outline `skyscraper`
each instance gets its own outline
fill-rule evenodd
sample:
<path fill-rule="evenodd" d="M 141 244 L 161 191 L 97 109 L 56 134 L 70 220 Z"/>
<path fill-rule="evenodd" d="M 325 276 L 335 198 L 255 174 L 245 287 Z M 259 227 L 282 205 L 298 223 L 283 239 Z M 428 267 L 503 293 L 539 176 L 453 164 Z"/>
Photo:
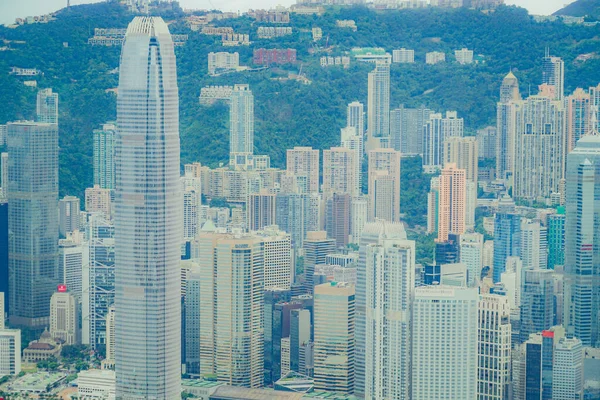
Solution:
<path fill-rule="evenodd" d="M 497 105 L 496 155 L 496 177 L 499 179 L 505 179 L 513 173 L 514 169 L 513 165 L 514 161 L 515 142 L 514 131 L 515 118 L 514 114 L 516 105 L 521 99 L 519 89 L 518 80 L 511 71 L 505 77 L 500 88 L 500 99 Z"/>
<path fill-rule="evenodd" d="M 412 355 L 413 364 L 412 400 L 426 400 L 442 398 L 463 399 L 475 399 L 477 391 L 478 319 L 478 292 L 476 288 L 463 288 L 442 285 L 417 287 L 413 306 Z"/>
<path fill-rule="evenodd" d="M 569 333 L 581 340 L 584 346 L 598 346 L 600 342 L 599 310 L 600 306 L 600 237 L 600 137 L 596 130 L 578 140 L 576 147 L 568 156 L 566 179 L 567 179 L 566 198 L 565 262 L 564 323 Z"/>
<path fill-rule="evenodd" d="M 478 354 L 478 382 L 477 387 L 478 399 L 503 400 L 509 398 L 511 378 L 511 365 L 510 361 L 511 339 L 510 308 L 509 300 L 506 296 L 491 294 L 482 294 L 479 300 Z"/>
<path fill-rule="evenodd" d="M 548 244 L 548 268 L 553 269 L 557 265 L 564 266 L 565 256 L 565 223 L 566 219 L 565 212 L 565 207 L 557 207 L 557 210 L 555 214 L 548 215 L 547 220 Z"/>
<path fill-rule="evenodd" d="M 554 100 L 562 100 L 564 95 L 564 62 L 561 57 L 550 56 L 549 52 L 547 51 L 545 56 L 542 61 L 542 83 L 549 85 L 554 87 Z"/>
<path fill-rule="evenodd" d="M 276 194 L 263 189 L 261 192 L 249 194 L 246 207 L 247 215 L 248 229 L 251 231 L 256 231 L 262 229 L 267 226 L 274 225 L 276 222 Z"/>
<path fill-rule="evenodd" d="M 368 192 L 370 199 L 369 221 L 373 221 L 377 218 L 386 220 L 392 222 L 400 221 L 400 181 L 401 157 L 400 152 L 390 149 L 378 149 L 369 151 L 368 164 Z"/>
<path fill-rule="evenodd" d="M 254 148 L 254 97 L 247 84 L 236 84 L 231 95 L 230 106 L 230 165 L 247 165 L 247 157 L 253 154 Z"/>
<path fill-rule="evenodd" d="M 493 283 L 500 282 L 502 273 L 505 271 L 507 258 L 513 256 L 520 256 L 521 240 L 520 230 L 521 226 L 520 216 L 515 211 L 515 205 L 510 197 L 504 196 L 499 202 L 498 208 L 494 222 L 494 242 L 493 265 Z"/>
<path fill-rule="evenodd" d="M 383 62 L 377 62 L 375 69 L 368 74 L 368 101 L 367 110 L 368 114 L 367 118 L 368 132 L 369 137 L 388 137 L 390 132 L 389 111 L 390 113 L 390 64 Z"/>
<path fill-rule="evenodd" d="M 523 220 L 521 228 L 521 258 L 524 268 L 532 267 L 536 269 L 547 269 L 547 252 L 548 248 L 547 237 L 547 228 L 543 226 L 539 220 Z"/>
<path fill-rule="evenodd" d="M 57 293 L 52 294 L 50 308 L 50 333 L 53 338 L 63 340 L 66 345 L 74 345 L 79 343 L 79 327 L 78 304 L 77 299 L 71 293 L 67 292 L 67 287 L 59 284 Z"/>
<path fill-rule="evenodd" d="M 521 341 L 526 341 L 530 334 L 539 332 L 553 327 L 554 307 L 554 299 L 552 270 L 541 270 L 530 267 L 523 269 L 523 276 L 520 303 L 520 331 Z"/>
<path fill-rule="evenodd" d="M 590 93 L 578 87 L 571 95 L 565 98 L 566 114 L 566 129 L 567 153 L 573 150 L 578 140 L 583 136 L 589 132 L 592 123 L 593 103 Z"/>
<path fill-rule="evenodd" d="M 108 124 L 103 124 L 102 129 L 95 129 L 93 132 L 93 141 L 94 139 L 93 150 L 94 180 L 94 184 L 104 189 L 114 189 L 115 182 L 114 149 L 114 142 L 116 130 L 116 126 L 113 124 L 106 123 Z"/>
<path fill-rule="evenodd" d="M 334 147 L 328 150 L 323 150 L 323 183 L 322 190 L 326 197 L 330 197 L 333 193 L 342 194 L 347 194 L 351 196 L 355 196 L 359 195 L 359 177 L 357 174 L 360 170 L 356 167 L 359 162 L 356 151 L 341 147 Z"/>
<path fill-rule="evenodd" d="M 8 187 L 9 213 L 9 311 L 11 325 L 23 325 L 40 328 L 48 325 L 50 298 L 59 282 L 58 265 L 58 131 L 56 123 L 15 122 L 8 125 L 9 177 Z"/>
<path fill-rule="evenodd" d="M 465 170 L 456 168 L 456 164 L 449 163 L 442 171 L 439 182 L 438 231 L 437 241 L 442 242 L 447 241 L 449 232 L 459 235 L 465 233 L 466 211 L 466 187 Z"/>
<path fill-rule="evenodd" d="M 235 386 L 262 387 L 264 377 L 264 240 L 254 235 L 237 236 L 203 231 L 197 239 L 200 254 L 196 293 L 198 299 L 194 302 L 195 308 L 185 310 L 193 313 L 192 320 L 200 322 L 197 327 L 199 331 L 195 333 L 199 339 L 199 375 L 214 374 L 217 380 Z"/>
<path fill-rule="evenodd" d="M 483 265 L 483 252 L 484 238 L 482 234 L 478 233 L 467 233 L 460 236 L 460 250 L 459 252 L 460 262 L 466 265 L 467 269 L 467 285 L 470 287 L 474 287 L 478 285 Z"/>
<path fill-rule="evenodd" d="M 576 338 L 561 338 L 555 346 L 554 351 L 552 375 L 552 400 L 562 400 L 583 399 L 584 391 L 584 350 L 581 341 Z"/>
<path fill-rule="evenodd" d="M 390 147 L 404 154 L 422 154 L 423 150 L 423 128 L 432 111 L 423 106 L 413 109 L 404 107 L 402 104 L 399 108 L 390 111 Z"/>
<path fill-rule="evenodd" d="M 326 200 L 326 210 L 325 214 L 326 224 L 326 229 L 328 237 L 335 239 L 337 247 L 345 247 L 349 244 L 350 230 L 351 198 L 349 194 L 340 194 L 334 193 L 331 197 Z"/>
<path fill-rule="evenodd" d="M 288 149 L 286 162 L 287 166 L 287 172 L 299 177 L 301 176 L 305 178 L 307 182 L 307 192 L 313 193 L 319 191 L 319 150 L 308 147 L 295 147 L 292 149 Z"/>
<path fill-rule="evenodd" d="M 79 229 L 80 198 L 73 196 L 66 196 L 59 200 L 59 233 L 64 237 L 69 233 Z"/>
<path fill-rule="evenodd" d="M 115 141 L 116 194 L 115 199 L 115 255 L 116 259 L 115 294 L 116 317 L 115 322 L 116 394 L 118 398 L 139 399 L 170 399 L 180 396 L 181 338 L 180 285 L 180 254 L 182 215 L 179 151 L 179 108 L 175 58 L 172 39 L 167 26 L 160 17 L 135 17 L 127 28 L 121 56 L 117 110 L 118 129 Z"/>
<path fill-rule="evenodd" d="M 406 239 L 394 238 L 382 238 L 378 244 L 367 245 L 366 271 L 366 334 L 365 357 L 365 399 L 410 399 L 411 369 L 411 321 L 413 293 L 415 285 L 415 243 Z"/>
<path fill-rule="evenodd" d="M 355 318 L 355 286 L 345 283 L 332 282 L 316 286 L 314 298 L 314 379 L 315 389 L 339 392 L 350 394 L 354 392 L 354 354 L 355 342 L 354 338 Z"/>
<path fill-rule="evenodd" d="M 324 231 L 307 232 L 307 238 L 304 243 L 305 254 L 304 261 L 304 266 L 305 282 L 311 294 L 313 290 L 313 278 L 315 265 L 324 264 L 326 263 L 326 256 L 329 254 L 335 253 L 336 245 L 336 240 L 332 238 L 327 238 L 327 233 Z"/>
<path fill-rule="evenodd" d="M 37 122 L 56 124 L 58 124 L 58 93 L 53 93 L 52 88 L 47 88 L 39 91 L 38 90 L 36 106 Z"/>
<path fill-rule="evenodd" d="M 446 139 L 443 145 L 443 164 L 444 166 L 450 163 L 456 164 L 457 168 L 464 169 L 466 174 L 465 178 L 477 184 L 478 178 L 478 145 L 475 137 L 458 137 L 454 136 Z"/>
<path fill-rule="evenodd" d="M 364 138 L 365 127 L 364 118 L 364 105 L 358 101 L 354 101 L 349 103 L 347 107 L 347 127 L 356 127 L 356 132 L 359 137 Z"/>

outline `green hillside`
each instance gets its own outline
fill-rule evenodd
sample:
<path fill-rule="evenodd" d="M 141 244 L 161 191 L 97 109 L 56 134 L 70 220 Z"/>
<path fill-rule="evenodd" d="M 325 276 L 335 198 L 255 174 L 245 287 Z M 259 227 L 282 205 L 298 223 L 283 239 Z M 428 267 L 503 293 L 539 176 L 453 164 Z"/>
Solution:
<path fill-rule="evenodd" d="M 239 48 L 241 65 L 251 65 L 252 47 L 295 47 L 298 51 L 298 64 L 282 68 L 209 77 L 207 73 L 207 54 L 211 51 L 233 51 L 222 47 L 218 38 L 190 32 L 175 11 L 164 17 L 171 22 L 171 32 L 190 34 L 186 45 L 177 49 L 182 150 L 182 162 L 198 161 L 213 166 L 228 160 L 228 109 L 222 105 L 207 107 L 198 104 L 199 89 L 206 85 L 249 83 L 255 96 L 256 129 L 255 138 L 256 153 L 270 155 L 274 166 L 284 166 L 286 149 L 298 145 L 307 145 L 322 149 L 338 144 L 340 128 L 345 125 L 345 105 L 355 99 L 366 103 L 367 75 L 373 66 L 354 62 L 346 71 L 338 67 L 320 68 L 319 55 L 308 53 L 313 46 L 309 28 L 320 26 L 334 56 L 355 47 L 380 46 L 389 50 L 402 47 L 415 49 L 417 62 L 413 65 L 392 65 L 392 106 L 404 103 L 409 106 L 424 104 L 438 111 L 457 110 L 464 119 L 469 132 L 494 123 L 499 84 L 511 67 L 520 80 L 525 95 L 530 85 L 533 92 L 541 79 L 541 60 L 546 46 L 550 46 L 552 54 L 565 58 L 566 90 L 597 85 L 599 80 L 600 60 L 594 59 L 581 64 L 573 62 L 579 54 L 596 51 L 600 45 L 600 27 L 569 26 L 561 23 L 535 23 L 524 9 L 503 6 L 489 16 L 474 10 L 460 9 L 453 10 L 431 9 L 379 12 L 356 6 L 352 8 L 331 8 L 321 17 L 291 15 L 294 34 L 287 38 L 255 41 L 257 24 L 247 17 L 222 21 L 221 25 L 234 26 L 236 32 L 249 33 L 254 42 L 250 48 Z M 9 49 L 0 53 L 0 122 L 33 117 L 36 90 L 22 85 L 23 79 L 7 74 L 12 66 L 40 69 L 45 74 L 38 79 L 38 88 L 51 87 L 60 94 L 60 194 L 82 195 L 84 188 L 92 184 L 92 130 L 102 123 L 116 118 L 116 96 L 105 90 L 117 87 L 118 75 L 113 71 L 118 65 L 120 48 L 87 46 L 87 42 L 95 27 L 126 27 L 132 16 L 116 3 L 99 3 L 62 10 L 53 22 L 12 28 L 0 27 L 0 35 Z M 462 66 L 453 63 L 453 49 L 467 47 L 485 56 L 486 64 Z M 448 63 L 433 66 L 424 65 L 425 51 L 446 51 Z M 354 19 L 359 27 L 357 32 L 335 26 L 336 19 Z M 296 73 L 300 70 L 313 82 L 308 85 L 287 78 L 289 72 Z"/>
<path fill-rule="evenodd" d="M 577 0 L 554 13 L 554 15 L 564 15 L 580 17 L 588 17 L 592 20 L 600 20 L 600 0 Z"/>

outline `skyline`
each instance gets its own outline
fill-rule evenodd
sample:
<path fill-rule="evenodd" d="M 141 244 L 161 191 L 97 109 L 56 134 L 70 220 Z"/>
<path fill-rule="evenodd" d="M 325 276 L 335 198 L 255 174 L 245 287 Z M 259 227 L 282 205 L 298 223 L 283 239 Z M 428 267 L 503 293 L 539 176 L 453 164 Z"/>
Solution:
<path fill-rule="evenodd" d="M 23 18 L 28 16 L 45 14 L 56 11 L 66 6 L 66 0 L 24 0 L 19 2 L 7 2 L 0 4 L 0 24 L 9 24 L 14 22 L 15 18 Z M 251 8 L 261 9 L 262 8 L 270 8 L 280 5 L 288 6 L 295 3 L 293 0 L 259 0 L 258 2 L 250 0 L 228 0 L 216 2 L 212 2 L 212 0 L 180 0 L 181 8 L 215 9 L 214 4 L 218 4 L 221 11 L 238 11 L 243 12 Z M 532 14 L 536 14 L 549 15 L 574 1 L 566 0 L 506 0 L 506 4 L 519 6 L 525 8 Z M 104 0 L 71 0 L 71 5 L 76 5 L 100 2 Z"/>

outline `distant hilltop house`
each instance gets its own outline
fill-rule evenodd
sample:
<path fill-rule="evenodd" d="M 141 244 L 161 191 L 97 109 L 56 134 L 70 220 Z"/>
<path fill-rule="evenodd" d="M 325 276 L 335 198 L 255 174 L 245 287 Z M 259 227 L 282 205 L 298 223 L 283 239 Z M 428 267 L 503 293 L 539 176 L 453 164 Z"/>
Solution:
<path fill-rule="evenodd" d="M 220 27 L 206 26 L 202 28 L 201 33 L 205 35 L 220 36 L 227 34 L 233 34 L 234 32 L 233 28 L 231 27 Z"/>
<path fill-rule="evenodd" d="M 37 68 L 21 68 L 14 66 L 13 66 L 10 73 L 8 74 L 19 76 L 36 76 L 42 74 L 42 72 L 41 71 L 36 69 Z"/>
<path fill-rule="evenodd" d="M 248 34 L 232 33 L 222 34 L 222 46 L 238 46 L 242 45 L 245 46 L 249 46 L 251 42 L 250 42 Z"/>
<path fill-rule="evenodd" d="M 355 21 L 353 20 L 336 20 L 336 26 L 342 28 L 348 28 L 354 30 L 352 31 L 357 31 L 357 26 Z"/>
<path fill-rule="evenodd" d="M 222 101 L 229 102 L 233 91 L 233 86 L 207 86 L 200 89 L 199 103 L 205 105 L 211 105 L 218 101 Z"/>
<path fill-rule="evenodd" d="M 348 68 L 350 64 L 350 57 L 346 56 L 339 56 L 335 57 L 331 56 L 324 56 L 320 58 L 320 63 L 321 67 L 337 66 L 341 66 L 345 68 Z"/>
<path fill-rule="evenodd" d="M 235 52 L 234 53 L 222 52 L 210 52 L 208 55 L 208 71 L 209 75 L 215 75 L 219 73 L 238 70 L 240 68 L 239 61 L 239 53 Z"/>
<path fill-rule="evenodd" d="M 290 23 L 290 14 L 284 7 L 278 7 L 273 10 L 249 10 L 246 15 L 254 19 L 258 22 L 275 23 Z"/>
<path fill-rule="evenodd" d="M 29 16 L 25 18 L 16 18 L 15 21 L 15 25 L 35 24 L 36 23 L 47 23 L 50 21 L 55 19 L 53 15 L 54 14 L 45 14 L 47 15 L 33 16 Z"/>
<path fill-rule="evenodd" d="M 285 36 L 292 34 L 292 27 L 258 27 L 257 32 L 258 38 L 262 39 L 266 39 Z"/>
<path fill-rule="evenodd" d="M 441 52 L 439 52 L 433 51 L 435 52 L 430 52 L 426 53 L 426 64 L 430 64 L 431 65 L 439 63 L 445 62 L 446 57 L 445 53 Z"/>
<path fill-rule="evenodd" d="M 120 46 L 123 44 L 125 37 L 126 29 L 122 28 L 94 28 L 94 36 L 88 39 L 88 44 L 93 46 L 97 45 L 106 46 Z M 188 39 L 188 35 L 174 34 L 171 36 L 175 46 L 183 46 Z"/>
<path fill-rule="evenodd" d="M 382 48 L 354 48 L 351 50 L 351 54 L 357 61 L 366 62 L 370 62 L 374 63 L 383 61 L 389 64 L 392 60 L 392 55 Z"/>
<path fill-rule="evenodd" d="M 253 53 L 253 63 L 256 65 L 287 64 L 296 62 L 296 49 L 267 49 L 261 48 L 259 49 L 255 49 Z"/>

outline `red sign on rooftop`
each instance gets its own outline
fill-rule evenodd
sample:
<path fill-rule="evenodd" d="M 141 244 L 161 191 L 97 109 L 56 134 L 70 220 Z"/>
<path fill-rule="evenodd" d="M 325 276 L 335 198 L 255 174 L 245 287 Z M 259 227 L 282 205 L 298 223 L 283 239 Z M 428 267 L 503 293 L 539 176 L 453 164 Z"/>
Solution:
<path fill-rule="evenodd" d="M 67 286 L 64 284 L 59 284 L 57 287 L 57 291 L 61 293 L 67 292 Z"/>

